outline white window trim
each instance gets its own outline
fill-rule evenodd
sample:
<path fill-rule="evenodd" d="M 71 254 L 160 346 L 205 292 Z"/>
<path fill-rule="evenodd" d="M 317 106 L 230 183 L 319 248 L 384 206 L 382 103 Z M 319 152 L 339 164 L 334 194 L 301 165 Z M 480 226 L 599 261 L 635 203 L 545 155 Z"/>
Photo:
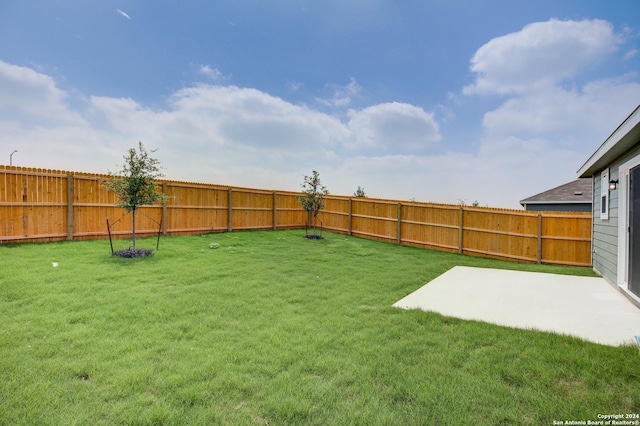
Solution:
<path fill-rule="evenodd" d="M 601 172 L 600 182 L 601 186 L 600 197 L 600 220 L 608 220 L 609 218 L 609 167 Z"/>

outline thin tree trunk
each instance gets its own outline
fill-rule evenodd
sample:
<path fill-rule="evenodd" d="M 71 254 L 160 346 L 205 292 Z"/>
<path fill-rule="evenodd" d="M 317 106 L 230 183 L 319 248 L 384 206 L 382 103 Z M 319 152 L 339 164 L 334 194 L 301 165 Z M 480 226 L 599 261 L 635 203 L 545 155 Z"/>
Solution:
<path fill-rule="evenodd" d="M 135 207 L 132 211 L 132 248 L 135 252 L 136 248 L 136 211 Z"/>
<path fill-rule="evenodd" d="M 316 223 L 317 215 L 314 215 L 313 218 L 313 235 L 316 236 Z"/>

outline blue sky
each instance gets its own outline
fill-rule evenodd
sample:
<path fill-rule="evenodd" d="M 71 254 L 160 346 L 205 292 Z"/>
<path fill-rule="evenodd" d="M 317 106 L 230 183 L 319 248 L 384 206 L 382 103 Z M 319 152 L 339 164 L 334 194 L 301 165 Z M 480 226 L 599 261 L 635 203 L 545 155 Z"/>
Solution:
<path fill-rule="evenodd" d="M 170 1 L 0 0 L 0 162 L 8 164 L 13 149 L 13 165 L 104 173 L 118 170 L 126 150 L 142 140 L 162 163 L 168 179 L 298 191 L 305 175 L 316 169 L 332 194 L 350 195 L 360 186 L 372 197 L 451 203 L 478 201 L 482 205 L 517 208 L 519 200 L 576 178 L 576 170 L 640 102 L 640 2 L 636 0 L 596 1 L 436 0 L 408 1 Z"/>

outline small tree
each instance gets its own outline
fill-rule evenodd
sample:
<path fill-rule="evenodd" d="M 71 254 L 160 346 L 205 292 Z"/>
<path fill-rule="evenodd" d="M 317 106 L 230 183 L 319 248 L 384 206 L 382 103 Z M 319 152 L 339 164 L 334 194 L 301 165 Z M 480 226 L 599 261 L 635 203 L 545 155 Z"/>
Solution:
<path fill-rule="evenodd" d="M 365 198 L 366 198 L 366 194 L 363 187 L 362 189 L 359 185 L 358 188 L 354 193 L 354 197 Z"/>
<path fill-rule="evenodd" d="M 125 161 L 121 171 L 116 174 L 109 173 L 110 177 L 103 184 L 108 190 L 116 193 L 119 198 L 117 205 L 132 213 L 132 249 L 136 251 L 136 214 L 137 210 L 140 206 L 153 204 L 157 202 L 165 203 L 167 198 L 165 194 L 158 192 L 155 179 L 163 176 L 161 172 L 161 167 L 158 160 L 150 157 L 148 152 L 145 149 L 142 142 L 139 142 L 138 151 L 134 148 L 129 149 L 128 154 L 123 157 Z"/>
<path fill-rule="evenodd" d="M 458 205 L 463 206 L 463 207 L 467 206 L 466 201 L 466 199 L 458 199 Z M 476 200 L 470 205 L 473 207 L 479 207 L 480 205 L 479 201 L 477 200 Z"/>
<path fill-rule="evenodd" d="M 321 210 L 325 207 L 324 201 L 324 197 L 329 193 L 326 187 L 322 185 L 317 171 L 313 170 L 312 172 L 312 176 L 305 176 L 303 186 L 303 195 L 298 197 L 298 201 L 306 212 L 308 213 L 307 228 L 308 230 L 309 224 L 313 219 L 313 236 L 316 237 L 316 228 L 317 216 Z"/>

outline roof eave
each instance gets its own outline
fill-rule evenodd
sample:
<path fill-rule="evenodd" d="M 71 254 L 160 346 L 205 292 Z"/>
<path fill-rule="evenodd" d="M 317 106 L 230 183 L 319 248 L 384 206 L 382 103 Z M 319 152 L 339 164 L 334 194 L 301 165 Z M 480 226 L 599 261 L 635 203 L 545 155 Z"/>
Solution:
<path fill-rule="evenodd" d="M 556 200 L 548 201 L 530 201 L 522 200 L 519 202 L 521 205 L 526 204 L 591 204 L 592 200 L 590 198 L 589 200 L 567 201 Z"/>
<path fill-rule="evenodd" d="M 636 144 L 640 139 L 640 104 L 635 109 L 618 127 L 590 157 L 577 172 L 579 177 L 589 177 L 601 170 Z"/>

